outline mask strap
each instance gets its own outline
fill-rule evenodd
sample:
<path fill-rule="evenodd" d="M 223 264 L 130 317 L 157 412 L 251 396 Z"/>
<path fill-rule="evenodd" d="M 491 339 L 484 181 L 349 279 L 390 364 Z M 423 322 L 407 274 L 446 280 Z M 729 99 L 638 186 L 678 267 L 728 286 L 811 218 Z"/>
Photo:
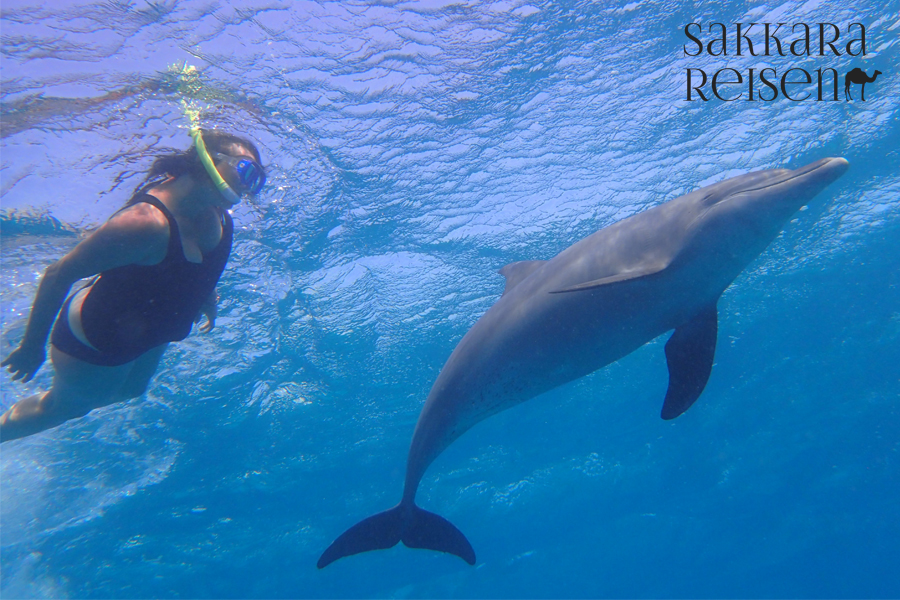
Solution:
<path fill-rule="evenodd" d="M 199 128 L 193 127 L 190 130 L 190 134 L 193 139 L 200 160 L 218 190 L 224 198 L 233 204 L 240 203 L 240 196 L 231 188 L 218 171 L 207 150 Z"/>

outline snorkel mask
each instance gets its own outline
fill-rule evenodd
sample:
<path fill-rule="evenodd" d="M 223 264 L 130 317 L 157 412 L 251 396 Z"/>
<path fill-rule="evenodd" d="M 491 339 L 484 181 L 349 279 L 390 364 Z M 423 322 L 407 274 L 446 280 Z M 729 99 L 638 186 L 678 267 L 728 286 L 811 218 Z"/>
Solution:
<path fill-rule="evenodd" d="M 221 195 L 232 205 L 239 203 L 243 194 L 258 194 L 264 186 L 266 178 L 262 167 L 255 161 L 248 158 L 239 158 L 219 153 L 215 156 L 228 169 L 234 172 L 233 180 L 239 182 L 241 186 L 240 193 L 234 190 L 225 180 L 219 172 L 205 145 L 200 128 L 191 128 L 190 133 L 201 162 Z"/>

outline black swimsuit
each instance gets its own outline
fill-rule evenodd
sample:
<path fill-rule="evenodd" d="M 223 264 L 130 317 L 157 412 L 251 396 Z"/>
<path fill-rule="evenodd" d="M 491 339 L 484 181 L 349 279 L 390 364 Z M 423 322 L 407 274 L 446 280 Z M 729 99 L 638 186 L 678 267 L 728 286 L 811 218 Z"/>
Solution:
<path fill-rule="evenodd" d="M 166 257 L 156 265 L 127 265 L 102 272 L 93 284 L 81 307 L 81 319 L 85 337 L 96 350 L 85 345 L 76 338 L 69 326 L 67 313 L 74 294 L 64 304 L 54 326 L 51 341 L 56 348 L 83 361 L 96 365 L 115 366 L 131 362 L 152 348 L 187 337 L 202 306 L 212 294 L 229 257 L 233 234 L 233 223 L 227 212 L 223 212 L 222 237 L 218 245 L 204 256 L 201 263 L 189 262 L 184 255 L 178 225 L 172 213 L 155 197 L 145 194 L 135 199 L 132 204 L 142 202 L 151 204 L 164 214 L 169 224 L 169 239 Z"/>

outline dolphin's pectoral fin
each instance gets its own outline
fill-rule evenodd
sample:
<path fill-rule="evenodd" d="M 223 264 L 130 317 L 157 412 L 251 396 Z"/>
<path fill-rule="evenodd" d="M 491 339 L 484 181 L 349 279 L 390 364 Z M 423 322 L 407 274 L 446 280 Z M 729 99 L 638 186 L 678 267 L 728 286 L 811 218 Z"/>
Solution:
<path fill-rule="evenodd" d="M 707 384 L 711 371 L 715 352 L 717 333 L 717 308 L 713 306 L 702 311 L 691 320 L 676 329 L 666 344 L 665 349 L 669 373 L 669 384 L 661 414 L 662 418 L 666 420 L 674 419 L 686 411 L 698 398 Z"/>
<path fill-rule="evenodd" d="M 668 262 L 645 266 L 640 268 L 619 273 L 614 275 L 583 283 L 563 289 L 550 291 L 550 293 L 564 293 L 588 290 L 614 283 L 637 279 L 643 277 L 661 272 L 668 266 Z"/>
<path fill-rule="evenodd" d="M 339 558 L 372 550 L 391 548 L 400 541 L 403 524 L 403 516 L 400 505 L 372 516 L 356 524 L 341 535 L 327 548 L 318 561 L 317 565 L 319 569 L 323 568 Z"/>
<path fill-rule="evenodd" d="M 521 261 L 507 264 L 497 272 L 506 278 L 506 285 L 503 294 L 505 294 L 532 273 L 545 264 L 547 261 L 538 260 L 534 261 Z"/>
<path fill-rule="evenodd" d="M 342 557 L 372 550 L 391 548 L 402 540 L 407 547 L 429 549 L 452 554 L 461 558 L 471 565 L 475 564 L 475 554 L 473 548 L 463 534 L 451 523 L 438 515 L 426 511 L 414 505 L 406 505 L 402 504 L 368 518 L 353 526 L 340 536 L 327 548 L 318 561 L 317 565 L 320 570 Z"/>
<path fill-rule="evenodd" d="M 439 515 L 414 507 L 411 517 L 403 534 L 402 541 L 407 547 L 429 549 L 452 554 L 461 558 L 471 565 L 475 565 L 476 557 L 472 547 L 464 535 L 451 523 Z"/>

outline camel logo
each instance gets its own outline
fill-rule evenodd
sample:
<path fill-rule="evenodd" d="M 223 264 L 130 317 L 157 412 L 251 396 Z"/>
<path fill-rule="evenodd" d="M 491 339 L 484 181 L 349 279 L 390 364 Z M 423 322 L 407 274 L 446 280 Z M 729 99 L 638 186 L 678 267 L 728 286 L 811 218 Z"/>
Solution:
<path fill-rule="evenodd" d="M 871 78 L 867 76 L 865 72 L 859 68 L 855 68 L 846 74 L 845 79 L 845 84 L 844 88 L 845 94 L 845 99 L 848 101 L 852 100 L 850 92 L 851 84 L 859 84 L 861 88 L 860 92 L 862 101 L 865 101 L 864 92 L 866 83 L 874 82 L 877 77 L 883 73 L 879 70 L 875 70 L 873 75 Z"/>
<path fill-rule="evenodd" d="M 740 69 L 725 65 L 709 74 L 703 68 L 689 67 L 685 69 L 686 101 L 709 101 L 714 97 L 724 102 L 739 100 L 771 102 L 781 97 L 793 102 L 808 101 L 840 101 L 839 90 L 840 72 L 832 66 L 811 69 L 809 58 L 816 57 L 827 58 L 831 64 L 838 57 L 866 57 L 866 28 L 862 23 L 852 22 L 844 29 L 833 23 L 757 23 L 709 23 L 705 31 L 702 23 L 693 22 L 685 25 L 683 31 L 689 42 L 683 46 L 683 57 L 694 57 L 705 55 L 746 64 L 746 57 L 796 57 L 805 59 L 802 67 L 788 64 L 784 66 L 752 65 Z M 852 102 L 851 85 L 860 85 L 859 100 L 865 102 L 865 84 L 874 82 L 881 72 L 876 69 L 871 77 L 857 66 L 844 75 L 844 100 Z"/>

